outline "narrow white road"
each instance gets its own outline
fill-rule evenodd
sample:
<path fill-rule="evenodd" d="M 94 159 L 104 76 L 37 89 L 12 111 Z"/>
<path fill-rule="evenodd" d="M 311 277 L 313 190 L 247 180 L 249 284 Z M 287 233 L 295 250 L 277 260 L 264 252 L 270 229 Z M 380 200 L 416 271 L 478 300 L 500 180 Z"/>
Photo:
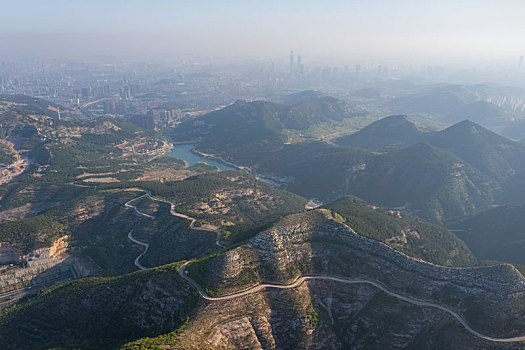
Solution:
<path fill-rule="evenodd" d="M 185 267 L 192 261 L 184 263 L 179 270 L 180 276 L 196 288 L 201 296 L 205 299 L 211 301 L 221 301 L 235 299 L 253 293 L 260 291 L 266 288 L 286 289 L 295 288 L 299 286 L 307 280 L 325 280 L 348 284 L 368 284 L 377 288 L 391 296 L 408 303 L 419 306 L 436 308 L 449 314 L 461 323 L 468 332 L 479 338 L 495 342 L 511 343 L 525 341 L 525 336 L 520 336 L 508 338 L 497 338 L 485 335 L 478 332 L 471 328 L 463 317 L 448 308 L 441 305 L 430 302 L 419 300 L 390 291 L 385 286 L 378 282 L 365 279 L 346 279 L 332 276 L 314 275 L 308 275 L 299 277 L 293 284 L 286 285 L 271 283 L 263 283 L 243 291 L 225 296 L 217 297 L 211 297 L 192 279 L 186 274 Z"/>
<path fill-rule="evenodd" d="M 325 280 L 348 284 L 369 284 L 379 289 L 389 295 L 405 302 L 418 306 L 435 308 L 447 313 L 454 317 L 457 321 L 461 323 L 468 332 L 479 338 L 494 342 L 509 343 L 520 342 L 525 341 L 525 336 L 520 336 L 508 338 L 496 338 L 479 333 L 470 327 L 465 319 L 453 310 L 438 304 L 426 301 L 419 300 L 390 291 L 385 286 L 378 282 L 365 279 L 346 279 L 332 276 L 318 275 L 320 276 L 308 275 L 299 277 L 296 281 L 288 285 L 272 283 L 263 283 L 243 291 L 232 294 L 226 296 L 216 297 L 209 296 L 197 283 L 186 274 L 185 267 L 192 261 L 188 261 L 181 266 L 179 270 L 179 275 L 193 286 L 199 293 L 201 297 L 209 301 L 221 301 L 234 299 L 269 288 L 284 289 L 289 289 L 298 287 L 308 280 Z M 162 202 L 170 204 L 170 213 L 175 216 L 189 220 L 191 220 L 190 229 L 217 232 L 214 230 L 194 227 L 196 219 L 175 211 L 175 205 L 169 201 L 152 197 L 148 191 L 142 190 L 150 200 Z M 135 259 L 135 265 L 142 270 L 146 268 L 140 264 L 139 260 L 148 250 L 149 244 L 137 240 L 132 237 L 132 231 L 130 231 L 128 237 L 131 241 L 145 247 L 144 251 Z M 134 206 L 129 204 L 132 200 L 125 204 L 126 207 L 133 208 L 137 214 L 147 217 L 155 220 L 154 216 L 141 212 Z M 220 232 L 218 232 L 216 244 L 222 248 L 227 248 L 220 243 Z"/>
<path fill-rule="evenodd" d="M 194 226 L 197 219 L 191 217 L 181 213 L 178 213 L 175 209 L 175 204 L 166 200 L 155 198 L 151 195 L 149 191 L 140 189 L 142 190 L 138 190 L 144 192 L 147 197 L 152 200 L 155 201 L 166 203 L 170 205 L 170 214 L 174 216 L 182 218 L 190 221 L 190 229 L 203 231 L 216 232 L 217 236 L 216 245 L 222 248 L 226 248 L 227 247 L 220 242 L 221 236 L 220 231 L 215 230 L 207 228 L 199 228 Z M 137 240 L 132 237 L 132 231 L 129 231 L 128 238 L 133 242 L 139 244 L 145 247 L 144 251 L 135 259 L 135 265 L 140 269 L 147 269 L 139 263 L 140 259 L 146 252 L 149 246 L 147 243 L 141 242 Z M 154 221 L 155 216 L 145 213 L 141 211 L 135 206 L 130 203 L 134 201 L 139 198 L 135 198 L 125 203 L 125 207 L 132 208 L 137 214 L 148 218 Z"/>
<path fill-rule="evenodd" d="M 221 232 L 219 232 L 221 231 L 217 232 L 217 236 L 216 245 L 222 248 L 227 248 L 226 246 L 221 243 L 220 242 L 221 236 Z"/>
<path fill-rule="evenodd" d="M 155 217 L 151 215 L 142 212 L 135 206 L 130 204 L 130 202 L 134 201 L 136 198 L 132 200 L 124 204 L 126 205 L 124 206 L 134 209 L 134 211 L 138 214 L 142 216 L 144 216 L 153 220 L 155 219 Z"/>
<path fill-rule="evenodd" d="M 132 232 L 131 230 L 128 234 L 128 238 L 134 243 L 138 244 L 144 247 L 144 248 L 143 252 L 139 255 L 137 257 L 134 262 L 135 266 L 137 266 L 139 269 L 144 270 L 147 268 L 140 264 L 140 259 L 147 251 L 149 247 L 149 244 L 137 240 L 132 236 Z"/>

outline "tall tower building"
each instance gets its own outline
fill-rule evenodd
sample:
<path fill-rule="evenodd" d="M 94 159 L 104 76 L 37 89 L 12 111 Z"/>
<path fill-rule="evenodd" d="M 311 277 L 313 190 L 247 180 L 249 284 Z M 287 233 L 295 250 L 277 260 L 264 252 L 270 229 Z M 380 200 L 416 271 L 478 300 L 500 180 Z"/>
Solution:
<path fill-rule="evenodd" d="M 293 51 L 291 51 L 290 54 L 290 72 L 291 74 L 294 73 L 295 68 L 294 55 Z"/>
<path fill-rule="evenodd" d="M 303 69 L 301 57 L 299 54 L 297 57 L 297 72 L 301 74 L 303 71 Z"/>
<path fill-rule="evenodd" d="M 524 57 L 522 54 L 519 58 L 519 67 L 522 67 L 523 65 Z"/>

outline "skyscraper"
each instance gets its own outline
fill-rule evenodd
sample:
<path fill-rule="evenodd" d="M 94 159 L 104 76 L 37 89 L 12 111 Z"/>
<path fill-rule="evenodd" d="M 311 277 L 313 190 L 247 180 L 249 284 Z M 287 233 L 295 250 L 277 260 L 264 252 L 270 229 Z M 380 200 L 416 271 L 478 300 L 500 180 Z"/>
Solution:
<path fill-rule="evenodd" d="M 294 57 L 293 49 L 290 53 L 290 74 L 293 74 L 295 70 L 295 66 Z"/>
<path fill-rule="evenodd" d="M 303 73 L 303 67 L 301 57 L 299 54 L 297 57 L 297 71 L 299 74 Z"/>

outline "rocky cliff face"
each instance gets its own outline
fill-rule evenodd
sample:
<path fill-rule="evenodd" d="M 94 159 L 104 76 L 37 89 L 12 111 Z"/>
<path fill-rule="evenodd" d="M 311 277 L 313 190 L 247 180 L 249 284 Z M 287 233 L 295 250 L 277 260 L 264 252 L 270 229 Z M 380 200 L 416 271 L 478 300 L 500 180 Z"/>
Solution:
<path fill-rule="evenodd" d="M 362 278 L 381 282 L 392 291 L 418 299 L 432 301 L 449 307 L 465 317 L 472 327 L 481 332 L 498 337 L 518 335 L 525 324 L 524 312 L 520 306 L 525 304 L 525 278 L 511 265 L 477 268 L 447 268 L 412 259 L 379 242 L 355 234 L 352 229 L 329 218 L 324 211 L 319 210 L 288 216 L 272 228 L 257 235 L 246 244 L 216 257 L 196 264 L 190 271 L 208 290 L 220 295 L 227 294 L 244 289 L 262 281 L 271 281 L 288 283 L 303 274 L 324 274 L 349 278 Z M 317 281 L 314 285 L 321 285 L 329 282 Z"/>
<path fill-rule="evenodd" d="M 174 348 L 183 349 L 231 349 L 235 348 L 252 349 L 460 349 L 505 348 L 505 345 L 482 341 L 472 336 L 448 315 L 430 308 L 423 308 L 404 303 L 385 294 L 370 286 L 364 285 L 343 285 L 335 282 L 319 281 L 309 281 L 297 289 L 283 290 L 270 289 L 233 300 L 210 303 L 202 307 L 181 336 L 180 341 Z"/>
<path fill-rule="evenodd" d="M 72 277 L 70 270 L 72 265 L 77 261 L 64 253 L 68 245 L 67 236 L 63 236 L 53 242 L 51 246 L 47 248 L 36 249 L 26 256 L 20 257 L 25 264 L 18 266 L 5 266 L 0 271 L 0 292 L 5 292 L 20 288 L 24 285 L 30 286 L 44 283 L 55 280 L 64 280 Z"/>

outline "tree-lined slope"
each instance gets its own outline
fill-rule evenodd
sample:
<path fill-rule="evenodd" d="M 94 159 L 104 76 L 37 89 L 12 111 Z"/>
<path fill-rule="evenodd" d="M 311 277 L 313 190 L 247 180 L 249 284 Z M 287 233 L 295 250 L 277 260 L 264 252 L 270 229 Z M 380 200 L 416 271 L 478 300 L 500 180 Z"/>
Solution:
<path fill-rule="evenodd" d="M 421 124 L 411 120 L 407 116 L 401 115 L 395 115 L 384 118 L 369 125 L 353 134 L 338 138 L 335 142 L 340 145 L 368 149 L 374 151 L 389 151 L 401 149 L 414 144 L 420 141 L 427 136 L 428 130 Z"/>
<path fill-rule="evenodd" d="M 462 241 L 457 238 L 454 234 L 441 226 L 430 223 L 405 211 L 391 209 L 369 204 L 354 196 L 347 196 L 323 207 L 332 210 L 332 215 L 339 218 L 342 222 L 351 227 L 359 234 L 386 243 L 390 246 L 407 254 L 433 263 L 449 266 L 468 266 L 475 263 L 475 258 Z"/>

